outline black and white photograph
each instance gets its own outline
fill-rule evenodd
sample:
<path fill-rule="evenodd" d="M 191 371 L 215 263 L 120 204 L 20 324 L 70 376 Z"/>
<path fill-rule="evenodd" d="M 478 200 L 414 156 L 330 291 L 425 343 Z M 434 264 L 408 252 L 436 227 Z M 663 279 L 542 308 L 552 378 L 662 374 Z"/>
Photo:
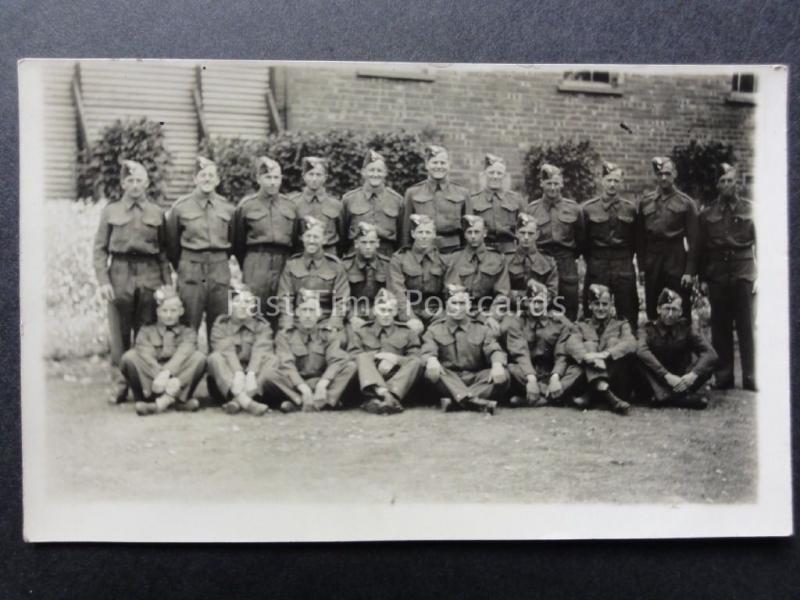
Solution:
<path fill-rule="evenodd" d="M 162 542 L 672 538 L 791 535 L 786 113 L 788 68 L 778 65 L 534 65 L 186 60 L 27 59 L 19 62 L 21 170 L 20 257 L 24 527 L 25 540 Z"/>

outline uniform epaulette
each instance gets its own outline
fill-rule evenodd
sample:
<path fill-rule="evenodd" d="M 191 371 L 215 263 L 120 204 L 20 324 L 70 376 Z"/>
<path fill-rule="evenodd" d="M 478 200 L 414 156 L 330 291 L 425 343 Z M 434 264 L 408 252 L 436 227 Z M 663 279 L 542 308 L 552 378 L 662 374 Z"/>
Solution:
<path fill-rule="evenodd" d="M 335 254 L 329 253 L 323 253 L 325 257 L 329 258 L 333 260 L 338 263 L 341 263 L 341 259 L 337 256 Z"/>
<path fill-rule="evenodd" d="M 241 208 L 245 203 L 253 199 L 258 197 L 258 193 L 257 192 L 245 196 L 239 200 L 237 204 L 237 208 Z"/>
<path fill-rule="evenodd" d="M 642 195 L 642 199 L 653 199 L 657 197 L 658 195 L 658 191 L 656 190 L 647 190 L 649 191 L 645 191 Z"/>
<path fill-rule="evenodd" d="M 342 261 L 347 260 L 353 259 L 356 256 L 355 251 L 351 251 L 343 256 L 341 258 Z"/>
<path fill-rule="evenodd" d="M 299 252 L 290 256 L 290 259 L 300 258 L 303 256 L 303 252 Z"/>
<path fill-rule="evenodd" d="M 349 197 L 354 195 L 358 192 L 363 188 L 356 188 L 354 189 L 349 191 L 342 195 L 342 201 Z"/>
<path fill-rule="evenodd" d="M 626 197 L 620 197 L 620 202 L 624 202 L 629 204 L 635 208 L 637 207 L 637 203 L 632 200 Z"/>
<path fill-rule="evenodd" d="M 402 195 L 398 192 L 392 188 L 387 186 L 386 188 L 385 186 L 385 191 L 389 193 L 390 195 L 394 195 L 402 199 Z"/>
<path fill-rule="evenodd" d="M 571 198 L 562 197 L 559 199 L 567 203 L 571 203 L 577 205 L 575 206 L 579 206 L 579 203 Z"/>
<path fill-rule="evenodd" d="M 391 258 L 391 257 L 386 255 L 379 252 L 377 254 L 376 252 L 376 257 L 386 262 L 389 262 Z"/>
<path fill-rule="evenodd" d="M 404 322 L 397 320 L 396 320 L 393 322 L 395 326 L 396 326 L 408 329 L 409 327 L 407 323 L 408 322 Z"/>
<path fill-rule="evenodd" d="M 596 202 L 600 201 L 602 197 L 601 196 L 597 196 L 587 200 L 581 205 L 586 206 L 590 204 L 596 203 Z"/>

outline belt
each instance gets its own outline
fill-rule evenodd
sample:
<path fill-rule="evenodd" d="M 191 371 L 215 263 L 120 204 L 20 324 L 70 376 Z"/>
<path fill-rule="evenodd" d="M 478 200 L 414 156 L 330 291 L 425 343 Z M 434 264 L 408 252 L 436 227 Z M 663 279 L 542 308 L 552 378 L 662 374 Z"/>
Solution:
<path fill-rule="evenodd" d="M 257 243 L 253 244 L 247 244 L 247 251 L 258 252 L 270 252 L 277 251 L 287 253 L 291 252 L 292 248 L 286 245 L 275 243 Z"/>
<path fill-rule="evenodd" d="M 151 261 L 159 259 L 159 254 L 133 253 L 121 253 L 113 252 L 110 253 L 112 258 L 117 260 L 138 261 Z"/>
<path fill-rule="evenodd" d="M 743 260 L 754 259 L 753 248 L 751 247 L 746 247 L 742 248 L 709 248 L 707 251 L 708 258 L 715 259 L 720 259 L 724 261 L 733 260 Z"/>
<path fill-rule="evenodd" d="M 593 247 L 589 252 L 589 259 L 595 258 L 609 260 L 618 259 L 624 259 L 631 260 L 633 255 L 631 250 L 629 248 L 621 247 Z"/>
<path fill-rule="evenodd" d="M 196 250 L 183 248 L 181 252 L 181 260 L 186 260 L 191 262 L 204 263 L 214 263 L 227 261 L 229 256 L 227 250 L 218 249 Z"/>
<path fill-rule="evenodd" d="M 570 259 L 574 260 L 578 258 L 578 253 L 577 249 L 569 248 L 561 246 L 544 246 L 539 248 L 541 252 L 556 259 Z"/>

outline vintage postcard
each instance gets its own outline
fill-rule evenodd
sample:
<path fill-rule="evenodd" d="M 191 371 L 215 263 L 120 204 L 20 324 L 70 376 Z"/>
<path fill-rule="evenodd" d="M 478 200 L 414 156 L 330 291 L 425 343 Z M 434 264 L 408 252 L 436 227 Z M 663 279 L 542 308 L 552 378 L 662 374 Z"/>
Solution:
<path fill-rule="evenodd" d="M 791 535 L 787 209 L 787 68 L 779 65 L 516 65 L 165 60 L 26 59 L 19 62 L 21 154 L 20 229 L 24 534 L 27 541 L 207 542 L 738 537 Z"/>

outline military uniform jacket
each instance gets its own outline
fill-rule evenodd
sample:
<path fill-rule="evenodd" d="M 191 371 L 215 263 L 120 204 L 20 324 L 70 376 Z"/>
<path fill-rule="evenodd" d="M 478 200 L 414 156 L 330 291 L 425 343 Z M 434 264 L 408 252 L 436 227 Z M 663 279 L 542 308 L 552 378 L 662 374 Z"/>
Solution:
<path fill-rule="evenodd" d="M 638 335 L 637 357 L 650 371 L 663 379 L 669 373 L 681 376 L 687 372 L 693 360 L 693 355 L 697 357 L 693 370 L 700 378 L 712 373 L 717 357 L 716 352 L 705 338 L 697 332 L 687 319 L 683 318 L 669 327 L 657 320 L 647 322 Z"/>
<path fill-rule="evenodd" d="M 660 191 L 652 191 L 645 194 L 640 204 L 639 249 L 646 269 L 648 259 L 648 248 L 653 242 L 678 241 L 686 238 L 689 247 L 685 270 L 686 274 L 692 275 L 696 274 L 697 260 L 698 216 L 696 203 L 692 198 L 677 189 L 673 189 L 671 193 L 663 196 Z M 654 248 L 653 252 L 661 251 Z"/>
<path fill-rule="evenodd" d="M 431 323 L 423 336 L 423 344 L 420 352 L 421 360 L 426 361 L 432 357 L 436 357 L 444 368 L 456 371 L 466 371 L 477 372 L 490 367 L 492 363 L 507 364 L 507 356 L 488 326 L 469 318 L 457 323 L 446 318 Z"/>
<path fill-rule="evenodd" d="M 366 298 L 369 302 L 370 309 L 378 290 L 387 286 L 390 259 L 382 254 L 377 254 L 369 261 L 354 252 L 345 256 L 342 260 L 348 279 L 351 297 L 359 299 Z M 358 305 L 364 304 L 361 300 Z"/>
<path fill-rule="evenodd" d="M 216 320 L 211 331 L 210 344 L 211 350 L 220 353 L 234 372 L 246 370 L 257 373 L 269 357 L 274 354 L 272 331 L 267 321 L 260 316 L 251 317 L 239 323 L 231 315 L 220 315 Z"/>
<path fill-rule="evenodd" d="M 470 196 L 468 212 L 483 218 L 487 229 L 486 243 L 502 253 L 513 251 L 515 244 L 515 236 L 517 216 L 520 212 L 524 212 L 526 205 L 520 194 L 510 190 L 506 191 L 485 189 Z"/>
<path fill-rule="evenodd" d="M 331 380 L 336 376 L 349 357 L 341 348 L 341 337 L 335 333 L 318 325 L 312 330 L 307 332 L 295 327 L 279 331 L 276 337 L 276 351 L 280 364 L 280 369 L 288 378 L 296 389 L 308 379 L 317 377 Z"/>
<path fill-rule="evenodd" d="M 345 194 L 342 199 L 343 209 L 343 229 L 346 234 L 347 248 L 351 248 L 358 233 L 358 223 L 363 221 L 376 226 L 380 240 L 390 242 L 395 249 L 399 248 L 404 216 L 404 198 L 394 190 L 388 187 L 383 187 L 375 191 L 366 184 L 362 187 L 355 189 Z"/>
<path fill-rule="evenodd" d="M 197 349 L 196 345 L 197 333 L 190 327 L 179 323 L 171 328 L 159 323 L 143 326 L 139 331 L 135 340 L 135 351 L 144 362 L 151 368 L 153 373 L 166 369 L 173 375 L 180 370 L 186 360 L 193 355 Z"/>
<path fill-rule="evenodd" d="M 601 324 L 590 318 L 575 323 L 565 346 L 567 353 L 578 363 L 582 363 L 587 353 L 602 352 L 608 351 L 612 359 L 617 360 L 636 351 L 637 343 L 632 333 L 630 325 L 627 320 L 621 320 L 609 318 L 601 330 Z"/>
<path fill-rule="evenodd" d="M 398 251 L 391 257 L 389 267 L 389 289 L 399 300 L 401 320 L 406 320 L 411 317 L 405 300 L 410 292 L 418 292 L 421 296 L 421 300 L 430 297 L 436 297 L 443 298 L 444 277 L 447 270 L 447 266 L 436 248 L 431 248 L 423 254 L 412 247 L 407 247 Z"/>
<path fill-rule="evenodd" d="M 631 258 L 636 251 L 638 218 L 637 205 L 632 201 L 625 198 L 617 197 L 611 200 L 603 195 L 589 200 L 582 205 L 585 229 L 585 236 L 586 244 L 583 253 L 587 258 L 591 256 L 594 249 L 620 249 L 629 250 Z"/>
<path fill-rule="evenodd" d="M 321 253 L 315 257 L 305 254 L 296 254 L 287 261 L 279 280 L 277 294 L 280 300 L 280 308 L 284 313 L 287 306 L 293 306 L 295 297 L 300 289 L 314 290 L 320 292 L 320 303 L 324 313 L 328 314 L 334 312 L 335 322 L 339 327 L 346 311 L 346 304 L 350 291 L 347 274 L 341 261 L 333 254 Z"/>
<path fill-rule="evenodd" d="M 396 321 L 388 327 L 384 328 L 374 321 L 368 321 L 364 326 L 354 331 L 349 340 L 348 351 L 353 352 L 390 352 L 400 356 L 417 356 L 420 350 L 421 343 L 417 334 L 402 322 Z"/>
<path fill-rule="evenodd" d="M 462 246 L 462 217 L 467 211 L 469 196 L 467 189 L 444 180 L 441 184 L 430 179 L 411 186 L 406 192 L 404 212 L 403 241 L 406 246 L 412 243 L 410 215 L 415 214 L 420 214 L 429 216 L 434 220 L 439 240 L 439 248 L 454 248 Z"/>
<path fill-rule="evenodd" d="M 297 245 L 299 221 L 295 204 L 289 197 L 282 194 L 267 195 L 263 190 L 243 198 L 239 203 L 234 213 L 232 234 L 234 254 L 242 265 L 248 248 L 267 244 L 292 249 Z"/>
<path fill-rule="evenodd" d="M 699 218 L 698 250 L 702 267 L 701 274 L 704 280 L 723 283 L 730 278 L 754 281 L 756 277 L 755 252 L 756 241 L 752 202 L 735 196 L 732 202 L 720 197 L 704 208 Z"/>
<path fill-rule="evenodd" d="M 189 194 L 176 200 L 167 214 L 166 228 L 168 256 L 171 263 L 177 269 L 182 249 L 201 251 L 214 250 L 231 252 L 233 206 L 222 196 L 213 192 L 207 200 L 198 189 Z"/>
<path fill-rule="evenodd" d="M 527 289 L 527 283 L 529 279 L 533 279 L 543 284 L 547 287 L 549 299 L 554 299 L 558 294 L 558 269 L 556 261 L 551 257 L 540 253 L 537 249 L 529 250 L 519 247 L 514 252 L 506 255 L 506 264 L 509 276 L 512 299 L 526 295 Z"/>
<path fill-rule="evenodd" d="M 488 297 L 493 299 L 499 297 L 508 297 L 510 293 L 509 275 L 505 264 L 504 255 L 483 246 L 475 250 L 469 247 L 465 248 L 457 253 L 445 276 L 445 284 L 452 284 L 463 285 L 475 301 Z"/>
<path fill-rule="evenodd" d="M 94 242 L 93 253 L 94 269 L 99 285 L 109 284 L 109 256 L 115 254 L 123 254 L 151 256 L 160 264 L 160 272 L 154 272 L 152 284 L 153 289 L 170 280 L 169 269 L 166 258 L 166 236 L 163 210 L 155 203 L 145 198 L 136 203 L 124 195 L 119 201 L 108 203 L 102 210 Z"/>
<path fill-rule="evenodd" d="M 553 256 L 561 256 L 568 255 L 578 257 L 584 246 L 584 226 L 581 208 L 575 201 L 562 197 L 553 202 L 544 197 L 531 202 L 526 209 L 527 213 L 533 216 L 538 225 L 539 233 L 537 244 L 543 253 Z"/>
<path fill-rule="evenodd" d="M 298 219 L 302 219 L 310 215 L 321 221 L 325 228 L 323 244 L 326 249 L 338 248 L 343 238 L 342 231 L 342 204 L 340 200 L 323 189 L 313 192 L 307 187 L 300 192 L 296 192 L 290 196 L 296 207 Z"/>
<path fill-rule="evenodd" d="M 501 329 L 506 331 L 505 340 L 510 362 L 518 364 L 525 376 L 555 373 L 563 377 L 567 367 L 566 343 L 572 331 L 573 324 L 564 316 L 553 314 L 545 315 L 538 319 L 524 313 L 518 316 L 509 314 L 505 319 Z"/>

